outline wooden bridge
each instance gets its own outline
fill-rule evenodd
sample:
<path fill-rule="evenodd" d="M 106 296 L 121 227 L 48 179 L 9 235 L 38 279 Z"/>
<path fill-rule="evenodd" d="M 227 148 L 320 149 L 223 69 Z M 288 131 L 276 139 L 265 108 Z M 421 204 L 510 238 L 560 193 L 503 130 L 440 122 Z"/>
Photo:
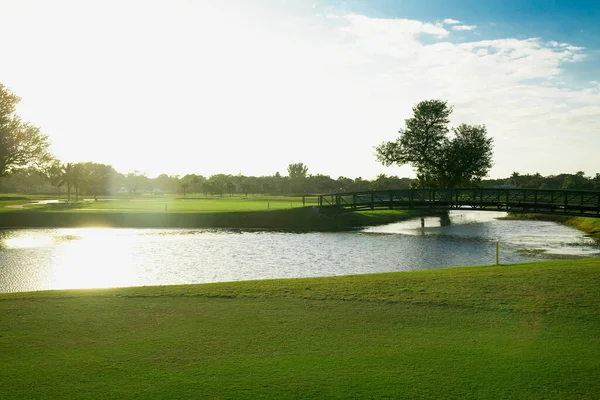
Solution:
<path fill-rule="evenodd" d="M 411 208 L 458 209 L 465 209 L 512 212 L 517 213 L 533 213 L 593 217 L 600 218 L 600 191 L 558 190 L 534 189 L 504 189 L 470 188 L 468 189 L 420 189 L 388 190 L 327 194 L 319 195 L 318 201 L 320 207 L 333 207 L 344 210 Z"/>

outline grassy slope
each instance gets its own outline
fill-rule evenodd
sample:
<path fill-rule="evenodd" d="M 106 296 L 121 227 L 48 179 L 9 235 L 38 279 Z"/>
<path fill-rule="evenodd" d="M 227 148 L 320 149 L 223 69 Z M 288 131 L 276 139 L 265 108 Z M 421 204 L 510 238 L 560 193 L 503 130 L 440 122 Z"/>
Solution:
<path fill-rule="evenodd" d="M 112 201 L 89 202 L 73 204 L 53 204 L 41 206 L 28 206 L 22 209 L 7 208 L 3 205 L 13 205 L 20 201 L 10 200 L 0 201 L 0 227 L 72 227 L 95 226 L 126 227 L 220 227 L 226 228 L 291 230 L 298 231 L 326 231 L 341 230 L 363 226 L 389 223 L 424 214 L 424 211 L 390 210 L 366 211 L 353 213 L 317 212 L 310 206 L 302 207 L 302 197 L 262 196 L 245 197 L 239 196 L 210 198 L 142 197 Z"/>
<path fill-rule="evenodd" d="M 534 399 L 595 398 L 600 391 L 597 375 L 600 365 L 600 258 L 494 267 L 479 267 L 356 276 L 100 290 L 0 294 L 0 384 L 4 398 L 214 398 L 520 398 Z"/>

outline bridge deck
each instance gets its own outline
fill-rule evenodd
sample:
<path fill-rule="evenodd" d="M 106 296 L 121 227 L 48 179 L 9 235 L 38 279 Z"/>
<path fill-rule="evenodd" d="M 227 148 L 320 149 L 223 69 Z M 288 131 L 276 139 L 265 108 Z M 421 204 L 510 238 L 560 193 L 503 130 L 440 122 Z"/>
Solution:
<path fill-rule="evenodd" d="M 420 189 L 390 190 L 344 193 L 338 193 L 319 195 L 319 207 L 335 207 L 342 210 L 411 208 L 466 209 L 528 213 L 552 214 L 561 215 L 595 217 L 600 219 L 600 191 L 556 190 L 534 189 L 490 189 L 473 188 L 469 189 Z"/>

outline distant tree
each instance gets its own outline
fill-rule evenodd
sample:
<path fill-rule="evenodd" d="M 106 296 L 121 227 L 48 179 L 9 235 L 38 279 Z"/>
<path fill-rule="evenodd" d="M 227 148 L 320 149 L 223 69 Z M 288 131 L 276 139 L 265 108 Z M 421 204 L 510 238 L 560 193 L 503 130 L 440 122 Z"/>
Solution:
<path fill-rule="evenodd" d="M 49 181 L 44 171 L 39 170 L 34 167 L 29 167 L 25 168 L 21 168 L 0 179 L 0 192 L 11 193 L 27 193 L 31 194 L 38 193 L 49 193 L 54 187 Z"/>
<path fill-rule="evenodd" d="M 280 173 L 276 172 L 272 180 L 272 186 L 271 188 L 274 192 L 279 193 L 283 193 L 287 184 L 289 180 L 289 179 L 282 177 Z"/>
<path fill-rule="evenodd" d="M 327 175 L 317 174 L 316 175 L 312 175 L 306 178 L 306 182 L 305 191 L 311 193 L 328 193 L 338 191 L 339 189 L 336 181 Z"/>
<path fill-rule="evenodd" d="M 449 130 L 447 126 L 452 109 L 444 100 L 428 100 L 419 103 L 413 107 L 413 117 L 406 120 L 406 127 L 399 130 L 400 136 L 396 141 L 383 143 L 376 147 L 377 160 L 387 166 L 395 164 L 400 165 L 408 164 L 414 167 L 421 186 L 433 186 L 448 188 L 471 184 L 486 176 L 492 165 L 492 139 L 487 137 L 486 126 L 462 124 L 453 129 L 454 138 L 447 137 Z"/>
<path fill-rule="evenodd" d="M 521 186 L 521 177 L 519 173 L 517 172 L 513 172 L 510 177 L 511 184 L 518 188 L 519 187 Z"/>
<path fill-rule="evenodd" d="M 196 194 L 201 190 L 202 186 L 202 185 L 206 180 L 203 176 L 195 175 L 195 173 L 192 177 L 192 185 L 193 189 Z"/>
<path fill-rule="evenodd" d="M 146 174 L 139 172 L 141 171 L 134 170 L 134 171 L 126 175 L 126 184 L 130 193 L 134 194 L 134 195 L 138 193 L 138 191 L 148 186 L 149 180 Z"/>
<path fill-rule="evenodd" d="M 233 196 L 234 188 L 235 190 L 235 186 L 232 181 L 228 181 L 227 183 L 226 181 L 224 188 L 230 195 L 231 196 Z"/>
<path fill-rule="evenodd" d="M 226 189 L 226 185 L 232 181 L 232 176 L 224 174 L 216 174 L 210 176 L 208 180 L 210 187 L 210 192 L 222 196 Z"/>
<path fill-rule="evenodd" d="M 187 189 L 189 188 L 190 184 L 186 181 L 182 181 L 181 186 L 181 187 L 183 191 L 184 197 L 187 197 Z"/>
<path fill-rule="evenodd" d="M 339 176 L 336 181 L 336 187 L 337 185 L 336 191 L 343 192 L 352 191 L 353 181 L 352 179 L 343 176 Z"/>
<path fill-rule="evenodd" d="M 207 180 L 203 185 L 203 191 L 205 196 L 208 196 L 208 194 L 213 192 L 214 191 L 213 187 L 213 183 L 209 180 Z"/>
<path fill-rule="evenodd" d="M 74 175 L 73 185 L 75 189 L 76 194 L 76 198 L 75 201 L 78 202 L 79 195 L 81 187 L 85 184 L 86 173 L 84 164 L 80 163 L 78 163 L 73 165 L 73 177 Z"/>
<path fill-rule="evenodd" d="M 374 181 L 371 182 L 370 189 L 373 190 L 386 190 L 395 189 L 394 184 L 394 179 L 392 179 L 397 177 L 389 177 L 385 174 L 379 174 Z"/>
<path fill-rule="evenodd" d="M 93 162 L 88 162 L 84 163 L 81 163 L 82 172 L 81 187 L 84 194 L 97 196 L 98 195 L 107 195 L 116 189 L 118 177 L 119 174 L 116 172 L 112 166 Z"/>
<path fill-rule="evenodd" d="M 60 188 L 64 183 L 62 178 L 63 174 L 63 170 L 59 160 L 54 159 L 52 163 L 47 166 L 43 171 L 45 178 L 49 181 L 51 185 L 57 189 L 57 194 L 60 195 Z"/>
<path fill-rule="evenodd" d="M 66 201 L 70 202 L 70 197 L 71 191 L 74 187 L 78 188 L 80 184 L 81 172 L 81 168 L 76 166 L 77 165 L 72 163 L 68 163 L 62 166 L 62 178 L 61 185 L 66 185 L 67 189 L 68 200 Z M 76 202 L 79 200 L 76 196 Z"/>
<path fill-rule="evenodd" d="M 301 192 L 305 191 L 304 183 L 307 177 L 308 167 L 302 163 L 296 163 L 294 164 L 289 164 L 287 168 L 289 179 L 290 185 L 289 192 Z"/>
<path fill-rule="evenodd" d="M 287 168 L 289 178 L 293 180 L 299 179 L 306 178 L 308 171 L 308 167 L 302 163 L 297 163 L 293 164 L 289 164 Z"/>
<path fill-rule="evenodd" d="M 165 192 L 174 193 L 178 193 L 179 191 L 181 182 L 178 176 L 174 175 L 161 174 L 157 177 L 148 181 L 148 184 L 154 188 Z"/>
<path fill-rule="evenodd" d="M 592 183 L 594 190 L 600 190 L 600 173 L 596 173 L 593 179 L 592 178 Z"/>
<path fill-rule="evenodd" d="M 21 120 L 19 116 L 15 114 L 15 110 L 20 98 L 7 89 L 4 85 L 0 84 L 0 176 L 4 176 L 17 169 L 33 165 L 40 166 L 50 163 L 53 160 L 49 150 L 49 141 L 47 136 L 41 133 L 39 128 Z"/>
<path fill-rule="evenodd" d="M 591 178 L 585 177 L 585 173 L 583 171 L 579 171 L 575 174 L 567 174 L 563 182 L 563 189 L 578 189 L 580 190 L 585 189 L 594 189 L 594 183 Z"/>
<path fill-rule="evenodd" d="M 181 180 L 180 185 L 183 189 L 183 183 L 187 184 L 186 189 L 196 194 L 201 191 L 203 185 L 206 180 L 203 176 L 194 174 L 186 174 Z"/>
<path fill-rule="evenodd" d="M 272 187 L 270 182 L 269 181 L 263 180 L 260 187 L 260 192 L 263 194 L 272 192 Z"/>
<path fill-rule="evenodd" d="M 351 191 L 368 191 L 371 183 L 367 180 L 362 179 L 362 177 L 359 177 L 354 179 L 352 186 Z"/>
<path fill-rule="evenodd" d="M 259 179 L 255 177 L 249 177 L 243 176 L 239 178 L 239 184 L 240 188 L 245 194 L 247 196 L 250 194 L 254 194 L 258 192 L 259 190 L 260 185 L 259 183 Z"/>

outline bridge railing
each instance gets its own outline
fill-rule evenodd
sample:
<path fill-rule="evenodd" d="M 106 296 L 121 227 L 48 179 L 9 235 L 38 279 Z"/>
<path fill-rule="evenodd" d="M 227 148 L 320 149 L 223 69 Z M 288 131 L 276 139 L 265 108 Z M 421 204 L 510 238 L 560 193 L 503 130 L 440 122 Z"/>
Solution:
<path fill-rule="evenodd" d="M 339 209 L 349 210 L 385 208 L 417 208 L 421 207 L 438 208 L 467 208 L 487 210 L 495 210 L 515 212 L 530 212 L 575 215 L 586 215 L 600 217 L 600 191 L 592 191 L 560 190 L 540 189 L 504 189 L 467 188 L 463 189 L 410 189 L 369 191 L 326 194 L 319 196 L 319 207 L 335 207 Z"/>

